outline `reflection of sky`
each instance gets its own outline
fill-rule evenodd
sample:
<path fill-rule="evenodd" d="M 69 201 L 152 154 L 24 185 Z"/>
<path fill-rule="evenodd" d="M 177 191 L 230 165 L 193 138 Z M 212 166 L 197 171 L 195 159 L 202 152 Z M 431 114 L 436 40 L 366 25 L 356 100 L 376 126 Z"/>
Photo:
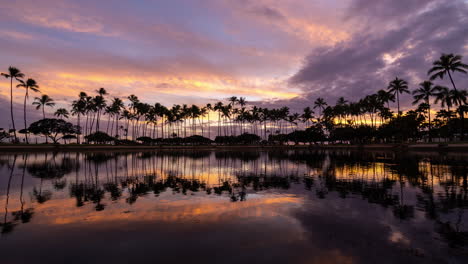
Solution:
<path fill-rule="evenodd" d="M 398 175 L 384 166 L 381 160 L 377 162 L 348 162 L 343 168 L 338 158 L 330 157 L 327 162 L 316 162 L 313 169 L 307 167 L 301 159 L 287 160 L 271 160 L 263 151 L 258 159 L 245 162 L 232 159 L 216 159 L 214 153 L 204 158 L 194 160 L 188 157 L 179 157 L 179 162 L 168 156 L 139 159 L 140 155 L 123 156 L 103 162 L 96 169 L 94 162 L 88 163 L 81 162 L 77 175 L 74 167 L 63 178 L 68 185 L 62 190 L 54 190 L 54 179 L 41 181 L 26 173 L 24 186 L 25 208 L 34 208 L 34 215 L 30 223 L 18 224 L 11 234 L 0 236 L 0 248 L 7 250 L 21 249 L 29 253 L 22 256 L 25 261 L 39 256 L 49 263 L 60 263 L 55 257 L 63 255 L 85 258 L 93 257 L 101 261 L 112 259 L 117 263 L 127 260 L 135 249 L 146 253 L 134 257 L 143 261 L 148 258 L 147 252 L 153 252 L 166 262 L 170 262 L 175 248 L 184 250 L 176 254 L 180 258 L 200 262 L 208 255 L 211 260 L 224 260 L 223 253 L 231 256 L 227 262 L 252 261 L 275 263 L 364 263 L 408 261 L 415 263 L 426 263 L 429 258 L 444 258 L 453 253 L 442 241 L 435 239 L 434 222 L 427 219 L 422 210 L 415 210 L 414 218 L 406 220 L 395 219 L 391 209 L 371 202 L 357 193 L 350 193 L 343 199 L 337 191 L 329 191 L 324 200 L 316 197 L 316 191 L 327 188 L 323 173 L 338 180 L 359 179 L 368 183 L 377 183 L 384 178 L 398 180 Z M 122 198 L 112 202 L 107 192 L 101 202 L 106 208 L 102 211 L 96 211 L 93 203 L 89 201 L 82 207 L 76 207 L 76 199 L 70 196 L 70 186 L 76 182 L 83 182 L 103 184 L 129 178 L 136 183 L 145 181 L 143 176 L 154 173 L 157 179 L 167 179 L 169 174 L 187 179 L 212 180 L 211 186 L 220 186 L 219 182 L 226 180 L 236 183 L 236 173 L 243 172 L 262 174 L 267 163 L 267 177 L 278 175 L 282 177 L 311 175 L 315 183 L 311 190 L 306 190 L 302 178 L 297 182 L 291 181 L 289 189 L 273 188 L 256 192 L 248 186 L 246 201 L 231 202 L 228 194 L 219 195 L 187 191 L 187 196 L 169 189 L 156 196 L 150 191 L 131 204 L 127 203 L 128 191 L 124 189 Z M 8 212 L 19 211 L 22 169 L 18 167 L 14 172 L 10 186 Z M 450 174 L 449 164 L 434 165 L 434 179 L 445 178 L 434 182 L 436 193 L 443 191 L 442 183 L 448 183 L 448 179 L 459 179 Z M 60 164 L 63 157 L 75 158 L 75 153 L 58 153 L 55 157 L 49 154 L 28 155 L 27 164 L 46 162 Z M 420 187 L 412 186 L 404 176 L 404 205 L 416 205 L 416 195 L 422 193 Z M 0 205 L 5 205 L 9 173 L 7 166 L 0 167 Z M 52 198 L 43 204 L 33 201 L 32 188 L 52 191 Z M 456 221 L 456 214 L 443 215 L 442 220 Z M 400 195 L 400 187 L 397 181 L 390 193 Z M 1 155 L 2 165 L 8 159 L 11 166 L 13 156 Z M 54 254 L 44 254 L 47 248 L 60 249 Z M 7 256 L 6 263 L 21 263 L 13 258 Z M 422 171 L 429 165 L 425 161 L 418 164 Z M 18 156 L 16 167 L 23 164 L 22 156 Z M 318 159 L 325 158 L 311 155 L 303 157 Z"/>

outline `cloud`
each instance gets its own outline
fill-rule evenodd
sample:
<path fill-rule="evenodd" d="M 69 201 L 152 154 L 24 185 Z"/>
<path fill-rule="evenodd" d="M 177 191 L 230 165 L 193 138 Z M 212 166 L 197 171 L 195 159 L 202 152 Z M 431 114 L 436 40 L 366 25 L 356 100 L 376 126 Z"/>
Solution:
<path fill-rule="evenodd" d="M 339 95 L 355 100 L 365 95 L 387 87 L 388 82 L 396 76 L 407 79 L 410 83 L 410 88 L 415 88 L 418 83 L 427 78 L 426 73 L 432 62 L 442 53 L 454 53 L 468 55 L 465 47 L 468 42 L 468 5 L 462 0 L 446 1 L 431 0 L 387 1 L 354 0 L 351 4 L 345 19 L 350 23 L 359 25 L 362 30 L 354 34 L 350 40 L 329 48 L 320 48 L 313 50 L 311 54 L 305 58 L 301 69 L 290 78 L 290 84 L 300 86 L 309 100 L 322 96 L 333 102 Z M 466 76 L 456 75 L 457 80 L 463 87 L 468 87 L 468 82 Z M 408 95 L 405 100 L 407 107 L 410 100 Z"/>
<path fill-rule="evenodd" d="M 249 101 L 259 101 L 269 104 L 285 104 L 300 109 L 316 97 L 323 96 L 332 101 L 342 95 L 354 99 L 386 87 L 388 81 L 397 75 L 408 79 L 413 87 L 424 75 L 431 62 L 442 52 L 452 52 L 467 55 L 466 5 L 462 0 L 447 1 L 437 0 L 380 1 L 358 0 L 328 1 L 267 0 L 141 1 L 132 4 L 123 0 L 116 0 L 114 5 L 88 0 L 43 0 L 39 7 L 31 0 L 11 2 L 0 10 L 0 20 L 5 27 L 0 33 L 1 70 L 13 64 L 39 82 L 43 91 L 65 104 L 80 91 L 93 92 L 99 87 L 105 87 L 115 96 L 124 97 L 131 93 L 139 93 L 141 97 L 157 101 L 168 99 L 167 104 L 184 103 L 187 98 L 195 98 L 197 102 L 231 95 L 246 96 Z M 465 86 L 463 77 L 456 75 L 456 81 Z M 176 96 L 184 94 L 178 102 Z"/>

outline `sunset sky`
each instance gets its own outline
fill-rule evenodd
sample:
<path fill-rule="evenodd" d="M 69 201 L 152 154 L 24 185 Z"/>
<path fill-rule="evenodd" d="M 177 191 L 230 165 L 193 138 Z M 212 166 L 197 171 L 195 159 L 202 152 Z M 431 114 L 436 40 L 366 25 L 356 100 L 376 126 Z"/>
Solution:
<path fill-rule="evenodd" d="M 388 82 L 396 76 L 407 79 L 412 90 L 425 78 L 432 61 L 443 52 L 462 54 L 468 60 L 468 3 L 464 0 L 200 0 L 103 0 L 0 0 L 0 70 L 4 71 L 11 65 L 19 68 L 29 77 L 36 79 L 43 93 L 50 95 L 61 105 L 68 105 L 81 90 L 91 94 L 100 87 L 106 88 L 111 96 L 124 97 L 134 93 L 147 103 L 160 102 L 169 106 L 175 103 L 200 104 L 215 101 L 234 95 L 247 97 L 248 101 L 286 105 L 299 110 L 320 96 L 332 103 L 340 96 L 353 100 L 386 87 Z M 5 79 L 0 81 L 1 112 L 8 111 L 9 82 Z M 456 74 L 454 78 L 460 87 L 468 88 L 467 76 Z M 15 101 L 21 103 L 23 91 L 15 90 Z M 1 118 L 4 126 L 7 118 Z"/>

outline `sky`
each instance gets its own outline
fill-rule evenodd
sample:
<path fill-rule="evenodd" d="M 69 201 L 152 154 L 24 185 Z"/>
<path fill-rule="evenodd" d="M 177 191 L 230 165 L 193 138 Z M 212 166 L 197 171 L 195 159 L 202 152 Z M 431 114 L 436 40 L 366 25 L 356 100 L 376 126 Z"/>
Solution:
<path fill-rule="evenodd" d="M 441 53 L 455 53 L 465 56 L 464 62 L 468 62 L 468 1 L 462 0 L 187 0 L 0 0 L 0 71 L 5 71 L 10 65 L 20 68 L 28 78 L 34 78 L 39 84 L 42 92 L 54 98 L 59 106 L 67 106 L 82 91 L 92 94 L 100 87 L 106 88 L 112 97 L 124 98 L 135 93 L 142 101 L 150 103 L 159 102 L 169 106 L 173 104 L 202 104 L 218 101 L 233 95 L 246 97 L 248 101 L 271 106 L 287 105 L 298 111 L 304 107 L 312 104 L 316 97 L 323 97 L 331 104 L 341 95 L 353 101 L 387 86 L 388 82 L 397 76 L 408 80 L 411 90 L 427 77 L 426 72 Z M 8 111 L 9 82 L 0 80 L 0 113 Z M 468 75 L 454 74 L 455 81 L 462 90 L 468 88 Z M 23 91 L 15 88 L 15 111 L 21 113 Z M 402 98 L 404 107 L 410 107 L 411 97 Z M 8 117 L 1 117 L 0 126 L 8 126 Z M 28 105 L 32 120 L 39 114 Z M 437 82 L 447 85 L 446 81 Z"/>

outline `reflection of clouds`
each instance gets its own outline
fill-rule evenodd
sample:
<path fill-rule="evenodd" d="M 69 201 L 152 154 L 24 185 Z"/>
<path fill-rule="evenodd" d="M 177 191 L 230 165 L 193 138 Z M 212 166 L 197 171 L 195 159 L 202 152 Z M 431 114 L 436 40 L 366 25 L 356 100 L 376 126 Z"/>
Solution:
<path fill-rule="evenodd" d="M 427 153 L 414 153 L 334 151 L 278 151 L 242 152 L 226 151 L 208 152 L 173 151 L 159 152 L 89 152 L 85 154 L 67 153 L 29 154 L 26 165 L 49 164 L 73 164 L 77 171 L 72 170 L 63 177 L 69 188 L 75 187 L 75 191 L 54 189 L 54 179 L 44 179 L 41 186 L 39 180 L 26 173 L 25 194 L 42 186 L 43 191 L 53 191 L 52 198 L 41 205 L 27 198 L 25 208 L 34 207 L 34 216 L 29 224 L 18 223 L 11 235 L 21 237 L 42 236 L 48 246 L 54 243 L 43 231 L 54 230 L 65 246 L 83 242 L 76 230 L 85 230 L 101 234 L 87 245 L 103 247 L 97 240 L 115 236 L 124 241 L 135 240 L 139 247 L 144 247 L 142 238 L 150 239 L 146 243 L 173 243 L 165 247 L 184 247 L 194 241 L 196 251 L 217 246 L 229 251 L 228 246 L 236 252 L 233 262 L 246 258 L 269 258 L 269 263 L 285 263 L 285 258 L 292 263 L 328 263 L 425 262 L 427 258 L 444 259 L 448 255 L 443 251 L 458 227 L 463 232 L 464 225 L 456 226 L 458 213 L 463 212 L 462 205 L 450 197 L 463 197 L 463 180 L 466 175 L 466 155 Z M 23 161 L 19 161 L 13 177 L 8 209 L 12 213 L 20 208 L 18 184 Z M 0 155 L 0 159 L 11 165 L 11 155 Z M 89 193 L 87 197 L 79 193 L 77 185 L 85 186 L 81 190 Z M 319 189 L 327 193 L 320 199 L 316 196 Z M 0 178 L 0 193 L 7 182 Z M 105 210 L 96 212 L 96 203 L 102 205 Z M 81 198 L 84 206 L 78 208 L 76 199 Z M 269 252 L 261 255 L 249 256 L 253 252 Z M 231 195 L 237 195 L 237 202 L 230 202 Z M 429 218 L 426 214 L 435 210 L 434 218 Z M 121 192 L 121 196 L 110 197 L 117 190 Z M 8 175 L 5 164 L 0 171 Z M 241 202 L 241 192 L 246 194 L 246 199 Z M 414 214 L 408 214 L 409 207 L 414 208 Z M 0 201 L 4 201 L 6 196 L 2 192 Z M 461 224 L 466 218 L 466 214 L 460 218 Z M 8 215 L 7 220 L 11 222 L 13 215 Z M 436 223 L 440 230 L 433 228 Z M 96 198 L 96 193 L 104 196 Z M 75 164 L 72 159 L 81 161 Z M 19 246 L 14 243 L 6 246 Z"/>
<path fill-rule="evenodd" d="M 264 195 L 255 197 L 241 203 L 231 203 L 226 201 L 225 197 L 218 198 L 210 197 L 202 197 L 196 196 L 184 197 L 180 194 L 175 196 L 169 193 L 163 193 L 158 199 L 154 199 L 149 195 L 145 197 L 141 197 L 136 203 L 131 206 L 119 203 L 109 203 L 105 210 L 101 212 L 86 211 L 81 208 L 76 208 L 74 200 L 66 199 L 58 199 L 49 201 L 42 205 L 36 207 L 36 214 L 39 215 L 35 220 L 35 224 L 46 225 L 78 224 L 82 221 L 89 223 L 102 223 L 117 221 L 154 221 L 167 222 L 192 220 L 207 222 L 214 222 L 225 221 L 234 218 L 239 219 L 262 218 L 266 220 L 280 216 L 287 216 L 289 210 L 296 208 L 302 204 L 302 199 L 291 195 Z"/>
<path fill-rule="evenodd" d="M 392 231 L 390 234 L 389 239 L 391 242 L 396 243 L 402 243 L 408 245 L 410 244 L 410 240 L 407 238 L 406 238 L 404 234 L 399 231 Z"/>

